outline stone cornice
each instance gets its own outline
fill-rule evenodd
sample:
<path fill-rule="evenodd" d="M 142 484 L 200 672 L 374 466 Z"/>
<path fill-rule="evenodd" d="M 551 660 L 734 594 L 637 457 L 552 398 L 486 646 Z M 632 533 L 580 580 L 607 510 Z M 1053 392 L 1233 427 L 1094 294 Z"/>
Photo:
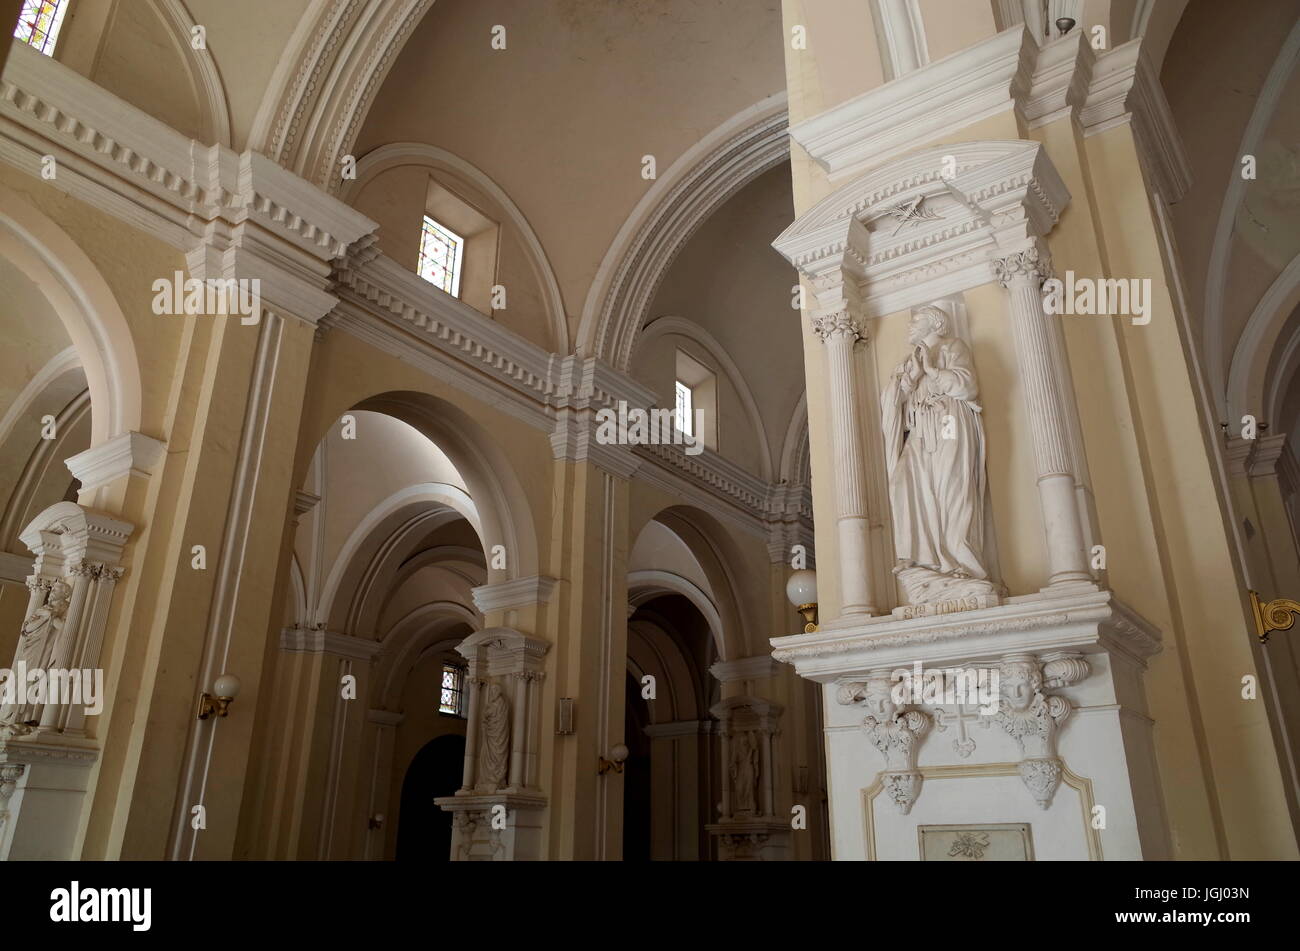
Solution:
<path fill-rule="evenodd" d="M 549 602 L 558 580 L 547 576 L 534 576 L 500 583 L 478 586 L 471 589 L 474 604 L 480 613 L 485 615 L 491 611 L 538 606 Z"/>
<path fill-rule="evenodd" d="M 125 476 L 148 477 L 162 455 L 165 447 L 163 442 L 137 432 L 126 432 L 99 445 L 67 458 L 65 464 L 71 473 L 81 484 L 82 491 L 93 489 Z"/>
<path fill-rule="evenodd" d="M 771 638 L 774 658 L 794 665 L 800 676 L 826 683 L 855 671 L 865 676 L 869 671 L 909 665 L 922 656 L 928 665 L 953 665 L 997 658 L 1009 652 L 1080 651 L 1112 650 L 1140 665 L 1162 648 L 1159 631 L 1107 591 L 1085 590 L 1078 593 L 1052 597 L 1032 594 L 990 608 L 904 620 L 890 615 L 869 618 L 837 619 L 823 624 L 817 633 Z"/>
<path fill-rule="evenodd" d="M 772 243 L 812 284 L 816 299 L 813 316 L 832 316 L 844 311 L 858 317 L 882 316 L 993 281 L 995 257 L 1051 231 L 1071 196 L 1040 143 L 1022 140 L 958 143 L 925 149 L 905 156 L 845 184 L 805 212 Z M 906 218 L 921 209 L 929 217 Z"/>
<path fill-rule="evenodd" d="M 790 134 L 828 174 L 831 181 L 839 181 L 939 137 L 946 132 L 1007 110 L 1028 90 L 1037 45 L 1024 27 L 1018 27 L 927 65 L 791 127 Z"/>
<path fill-rule="evenodd" d="M 380 642 L 343 633 L 318 629 L 309 629 L 298 627 L 290 627 L 281 630 L 280 646 L 282 651 L 293 653 L 323 653 L 360 660 L 370 660 L 378 654 L 382 647 Z"/>
<path fill-rule="evenodd" d="M 1040 45 L 1020 24 L 971 47 L 920 68 L 794 126 L 790 133 L 827 172 L 832 183 L 845 179 L 990 116 L 1016 110 L 1032 129 L 1070 115 L 1086 136 L 1132 121 L 1144 163 L 1166 202 L 1179 201 L 1190 183 L 1190 166 L 1156 73 L 1142 53 L 1140 37 L 1100 54 L 1092 50 L 1082 30 Z"/>
<path fill-rule="evenodd" d="M 57 177 L 51 184 L 184 252 L 195 277 L 259 277 L 269 308 L 346 332 L 445 380 L 449 376 L 458 389 L 550 434 L 555 458 L 591 462 L 626 479 L 651 466 L 674 476 L 674 491 L 743 507 L 773 490 L 752 491 L 752 478 L 737 468 L 691 460 L 689 465 L 596 442 L 594 412 L 623 400 L 631 407 L 651 407 L 654 393 L 598 358 L 550 353 L 438 290 L 379 253 L 373 243 L 374 222 L 262 155 L 197 143 L 55 61 L 16 45 L 0 80 L 0 159 L 37 177 L 45 154 L 57 158 Z M 770 133 L 775 143 L 785 130 L 783 114 L 770 118 Z M 143 459 L 144 453 L 134 436 L 129 460 Z M 761 521 L 764 512 L 753 508 L 747 517 Z M 129 471 L 144 469 L 132 460 Z"/>
<path fill-rule="evenodd" d="M 58 62 L 16 44 L 0 80 L 0 159 L 35 176 L 41 173 L 43 156 L 54 155 L 57 173 L 51 184 L 180 250 L 207 272 L 198 277 L 256 277 L 272 284 L 262 290 L 272 303 L 313 322 L 333 304 L 323 291 L 328 263 L 341 255 L 357 239 L 376 230 L 374 222 L 262 155 L 196 142 L 150 116 Z"/>
<path fill-rule="evenodd" d="M 782 666 L 772 655 L 765 654 L 728 661 L 719 661 L 710 666 L 709 671 L 715 679 L 724 684 L 742 681 L 768 679 L 780 675 Z"/>

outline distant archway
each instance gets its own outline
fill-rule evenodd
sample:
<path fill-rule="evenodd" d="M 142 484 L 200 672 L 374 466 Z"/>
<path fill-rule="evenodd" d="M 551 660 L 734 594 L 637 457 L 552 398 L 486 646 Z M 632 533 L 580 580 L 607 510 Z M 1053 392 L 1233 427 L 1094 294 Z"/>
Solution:
<path fill-rule="evenodd" d="M 466 742 L 464 735 L 448 734 L 433 739 L 418 752 L 406 772 L 402 788 L 395 857 L 399 861 L 449 861 L 453 814 L 442 810 L 433 803 L 435 798 L 454 794 L 461 784 Z"/>

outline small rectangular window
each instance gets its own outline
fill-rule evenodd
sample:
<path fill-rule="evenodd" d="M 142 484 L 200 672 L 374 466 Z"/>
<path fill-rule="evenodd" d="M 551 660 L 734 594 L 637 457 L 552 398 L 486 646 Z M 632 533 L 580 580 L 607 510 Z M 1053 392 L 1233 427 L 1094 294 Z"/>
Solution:
<path fill-rule="evenodd" d="M 464 248 L 464 239 L 427 215 L 423 220 L 418 269 L 419 275 L 452 296 L 459 297 L 460 282 Z"/>
<path fill-rule="evenodd" d="M 463 688 L 465 671 L 461 668 L 450 664 L 444 664 L 442 672 L 439 711 L 440 713 L 457 716 L 464 716 L 463 705 L 464 692 Z"/>
<path fill-rule="evenodd" d="M 24 0 L 23 5 L 14 34 L 15 38 L 32 47 L 42 54 L 52 56 L 69 0 Z"/>
<path fill-rule="evenodd" d="M 676 407 L 675 412 L 677 429 L 687 435 L 694 436 L 693 390 L 679 379 L 676 383 Z"/>

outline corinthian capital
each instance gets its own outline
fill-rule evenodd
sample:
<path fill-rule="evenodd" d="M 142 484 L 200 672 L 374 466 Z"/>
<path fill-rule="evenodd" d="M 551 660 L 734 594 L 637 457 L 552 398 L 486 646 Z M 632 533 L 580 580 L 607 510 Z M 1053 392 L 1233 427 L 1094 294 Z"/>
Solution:
<path fill-rule="evenodd" d="M 1052 273 L 1050 255 L 1036 245 L 992 259 L 997 280 L 1005 288 L 1014 280 L 1023 279 L 1039 285 L 1050 277 Z"/>
<path fill-rule="evenodd" d="M 812 318 L 813 330 L 824 344 L 832 339 L 837 340 L 847 338 L 851 344 L 866 339 L 867 335 L 860 322 L 846 310 L 842 310 Z"/>

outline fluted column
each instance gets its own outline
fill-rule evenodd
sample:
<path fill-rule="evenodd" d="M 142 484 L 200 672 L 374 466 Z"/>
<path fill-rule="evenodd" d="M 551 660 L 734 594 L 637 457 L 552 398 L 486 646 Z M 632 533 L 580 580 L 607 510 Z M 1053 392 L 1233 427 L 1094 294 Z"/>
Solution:
<path fill-rule="evenodd" d="M 510 755 L 509 788 L 516 790 L 523 788 L 525 781 L 525 755 L 527 747 L 527 716 L 528 708 L 527 695 L 529 674 L 525 671 L 519 671 L 511 675 L 514 687 L 512 739 Z"/>
<path fill-rule="evenodd" d="M 842 611 L 843 615 L 873 615 L 876 609 L 869 561 L 870 530 L 867 497 L 867 470 L 854 351 L 856 344 L 867 337 L 859 321 L 846 309 L 813 318 L 814 331 L 826 346 L 829 381 L 829 404 L 831 448 L 833 460 Z"/>
<path fill-rule="evenodd" d="M 1051 317 L 1044 311 L 1041 288 L 1051 269 L 1048 254 L 1035 243 L 993 260 L 997 280 L 1008 292 L 1013 337 L 1031 432 L 1049 567 L 1049 585 L 1092 581 L 1088 566 L 1084 532 L 1077 502 L 1069 441 L 1068 419 L 1056 381 L 1061 369 L 1057 364 L 1048 321 Z"/>

